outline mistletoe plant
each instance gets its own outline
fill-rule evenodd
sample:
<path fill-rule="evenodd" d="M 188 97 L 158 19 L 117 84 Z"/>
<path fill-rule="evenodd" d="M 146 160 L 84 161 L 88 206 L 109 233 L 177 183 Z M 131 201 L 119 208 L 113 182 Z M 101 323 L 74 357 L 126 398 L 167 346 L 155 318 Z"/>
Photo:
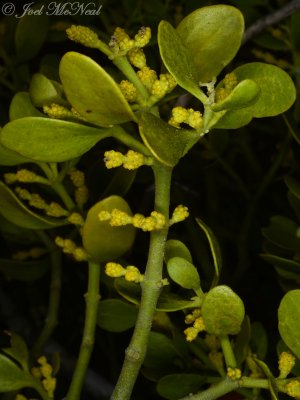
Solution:
<path fill-rule="evenodd" d="M 220 249 L 213 233 L 203 221 L 197 220 L 199 226 L 207 236 L 213 257 L 215 274 L 208 291 L 204 291 L 200 275 L 184 242 L 168 238 L 169 228 L 190 216 L 187 207 L 181 203 L 170 213 L 170 189 L 173 169 L 192 147 L 214 129 L 237 129 L 251 122 L 253 118 L 271 117 L 286 111 L 295 101 L 295 87 L 290 77 L 278 67 L 258 62 L 242 65 L 224 75 L 222 71 L 235 56 L 241 44 L 244 30 L 244 20 L 239 10 L 231 6 L 217 5 L 198 9 L 183 19 L 176 29 L 166 21 L 159 23 L 157 36 L 162 65 L 161 74 L 148 66 L 144 50 L 151 38 L 150 28 L 142 27 L 133 39 L 121 28 L 116 29 L 109 43 L 105 43 L 88 27 L 72 26 L 66 30 L 70 39 L 85 46 L 100 50 L 113 63 L 109 72 L 88 56 L 75 52 L 68 52 L 62 57 L 59 68 L 60 83 L 52 80 L 38 72 L 32 77 L 29 92 L 16 93 L 10 107 L 10 121 L 1 129 L 0 144 L 1 164 L 5 166 L 27 165 L 4 175 L 4 181 L 0 183 L 0 209 L 4 224 L 9 222 L 31 232 L 42 246 L 31 251 L 30 256 L 37 257 L 48 254 L 45 268 L 50 265 L 52 278 L 48 313 L 44 328 L 30 354 L 22 338 L 11 333 L 11 346 L 0 355 L 0 392 L 17 391 L 27 387 L 35 389 L 44 400 L 54 398 L 56 370 L 41 353 L 57 322 L 61 268 L 61 251 L 88 265 L 88 283 L 84 332 L 76 366 L 66 400 L 80 399 L 83 382 L 93 348 L 96 324 L 117 331 L 134 326 L 133 336 L 125 353 L 124 364 L 111 400 L 127 400 L 131 398 L 133 388 L 143 363 L 150 376 L 154 348 L 165 348 L 172 361 L 175 356 L 185 363 L 190 350 L 196 355 L 205 374 L 161 374 L 157 389 L 161 396 L 168 399 L 211 400 L 236 389 L 252 399 L 262 389 L 268 389 L 275 400 L 279 391 L 298 398 L 300 394 L 300 378 L 287 378 L 299 354 L 299 342 L 287 340 L 284 331 L 293 328 L 284 317 L 294 310 L 295 303 L 279 314 L 282 337 L 287 346 L 279 357 L 279 375 L 275 377 L 251 344 L 250 324 L 241 299 L 230 287 L 218 283 L 221 267 Z M 128 149 L 126 155 L 114 149 L 104 152 L 105 168 L 122 168 L 134 170 L 142 166 L 152 169 L 154 175 L 155 199 L 152 212 L 147 216 L 132 212 L 126 200 L 115 193 L 91 205 L 83 172 L 76 168 L 79 159 L 97 143 L 111 137 Z M 130 249 L 134 253 L 134 241 L 138 230 L 151 233 L 146 269 L 127 264 L 126 257 Z M 114 283 L 115 290 L 122 299 L 99 299 L 100 271 L 102 267 Z M 183 310 L 185 323 L 189 325 L 182 336 L 165 312 Z M 158 322 L 168 330 L 169 337 L 150 328 Z M 7 274 L 11 273 L 8 262 L 2 268 Z M 20 392 L 15 398 L 25 399 Z M 26 265 L 34 262 L 22 261 Z"/>

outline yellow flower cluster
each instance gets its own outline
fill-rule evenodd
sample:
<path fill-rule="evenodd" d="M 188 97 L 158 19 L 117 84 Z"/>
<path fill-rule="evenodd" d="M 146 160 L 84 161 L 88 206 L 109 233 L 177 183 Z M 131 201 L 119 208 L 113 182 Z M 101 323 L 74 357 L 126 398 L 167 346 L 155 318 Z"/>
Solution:
<path fill-rule="evenodd" d="M 66 210 L 59 204 L 55 202 L 51 202 L 50 204 L 47 204 L 43 198 L 38 194 L 34 193 L 31 193 L 27 190 L 23 188 L 17 187 L 16 186 L 15 190 L 19 197 L 24 200 L 27 200 L 30 206 L 34 207 L 38 209 L 44 210 L 47 215 L 50 216 L 59 218 L 60 217 L 64 217 L 69 215 L 69 212 Z"/>
<path fill-rule="evenodd" d="M 16 182 L 27 183 L 40 183 L 49 185 L 49 181 L 46 178 L 42 177 L 31 171 L 26 169 L 21 169 L 14 173 L 5 173 L 4 175 L 4 179 L 7 184 L 12 184 Z"/>
<path fill-rule="evenodd" d="M 186 340 L 190 342 L 197 338 L 198 334 L 203 331 L 205 331 L 205 328 L 204 321 L 201 315 L 201 310 L 199 309 L 194 309 L 191 314 L 187 314 L 185 318 L 185 323 L 188 324 L 193 324 L 193 326 L 189 327 L 184 330 L 184 334 L 186 335 Z"/>
<path fill-rule="evenodd" d="M 74 213 L 70 214 L 68 218 L 67 218 L 70 223 L 77 226 L 83 226 L 84 224 L 84 220 L 81 214 L 80 214 L 76 212 L 72 212 Z"/>
<path fill-rule="evenodd" d="M 146 57 L 143 50 L 140 48 L 132 48 L 127 54 L 128 59 L 130 63 L 134 66 L 139 69 L 146 67 Z"/>
<path fill-rule="evenodd" d="M 78 25 L 73 25 L 67 29 L 66 30 L 67 35 L 70 40 L 74 41 L 83 45 L 87 47 L 93 48 L 97 48 L 99 47 L 99 43 L 100 41 L 97 34 L 91 29 L 87 27 Z"/>
<path fill-rule="evenodd" d="M 158 78 L 156 72 L 147 66 L 144 66 L 136 73 L 143 84 L 147 89 L 151 96 L 150 97 L 149 104 L 153 104 L 169 93 L 174 89 L 177 84 L 173 76 L 167 73 L 163 74 L 160 74 L 159 79 Z"/>
<path fill-rule="evenodd" d="M 131 50 L 135 48 L 141 48 L 146 46 L 149 42 L 151 38 L 151 29 L 148 27 L 141 27 L 137 34 L 135 36 L 132 40 L 123 28 L 117 27 L 114 32 L 109 43 L 109 46 L 113 52 L 114 56 L 123 56 L 127 54 Z"/>
<path fill-rule="evenodd" d="M 72 111 L 65 107 L 55 103 L 50 104 L 52 105 L 47 105 L 43 106 L 43 112 L 46 114 L 51 118 L 58 119 L 70 118 L 74 117 L 74 113 L 73 115 Z"/>
<path fill-rule="evenodd" d="M 132 103 L 136 101 L 137 97 L 137 92 L 136 88 L 132 83 L 127 80 L 122 80 L 119 85 L 121 91 L 126 100 L 130 103 Z"/>
<path fill-rule="evenodd" d="M 86 251 L 81 247 L 76 246 L 75 242 L 69 239 L 64 239 L 58 236 L 55 238 L 55 242 L 58 247 L 62 248 L 62 250 L 65 254 L 69 254 L 73 256 L 75 260 L 79 262 L 84 261 L 88 259 Z"/>
<path fill-rule="evenodd" d="M 297 399 L 300 398 L 300 381 L 296 379 L 287 383 L 285 386 L 286 393 L 290 396 Z"/>
<path fill-rule="evenodd" d="M 281 352 L 279 356 L 278 365 L 280 374 L 279 377 L 284 379 L 285 378 L 289 375 L 295 364 L 296 359 L 295 356 L 288 352 Z"/>
<path fill-rule="evenodd" d="M 28 250 L 19 251 L 13 254 L 12 257 L 13 259 L 21 261 L 26 260 L 32 258 L 32 259 L 36 259 L 40 257 L 46 253 L 48 251 L 44 248 L 36 247 L 34 247 Z"/>
<path fill-rule="evenodd" d="M 174 210 L 171 218 L 169 222 L 170 227 L 172 224 L 184 221 L 189 216 L 189 212 L 187 207 L 182 205 L 178 205 Z"/>
<path fill-rule="evenodd" d="M 105 269 L 105 273 L 110 277 L 115 278 L 124 276 L 125 280 L 132 282 L 139 283 L 143 281 L 144 277 L 140 272 L 137 267 L 130 265 L 125 268 L 121 265 L 117 263 L 111 262 L 110 262 L 106 264 Z"/>
<path fill-rule="evenodd" d="M 144 231 L 150 231 L 163 229 L 166 225 L 166 220 L 164 216 L 160 213 L 156 211 L 152 211 L 149 217 L 145 217 L 144 215 L 140 214 L 136 214 L 133 216 L 131 216 L 126 213 L 118 209 L 114 209 L 110 212 L 106 211 L 102 211 L 97 215 L 100 221 L 109 221 L 111 226 L 123 226 L 131 224 L 135 227 L 140 229 Z"/>
<path fill-rule="evenodd" d="M 148 90 L 150 93 L 151 91 L 151 89 L 154 83 L 158 78 L 157 77 L 156 71 L 153 70 L 147 66 L 143 66 L 137 73 L 137 74 L 139 78 L 143 84 Z"/>
<path fill-rule="evenodd" d="M 191 108 L 187 109 L 183 107 L 179 106 L 172 108 L 171 115 L 171 117 L 168 122 L 171 125 L 177 128 L 180 128 L 180 123 L 184 123 L 195 129 L 199 129 L 203 127 L 203 120 L 202 115 L 200 111 L 196 111 Z"/>
<path fill-rule="evenodd" d="M 122 165 L 125 169 L 132 170 L 136 169 L 143 165 L 151 165 L 153 161 L 151 157 L 145 157 L 143 154 L 130 150 L 124 155 L 121 153 L 113 150 L 109 150 L 111 151 L 106 151 L 104 155 L 105 157 L 104 159 L 106 167 L 109 169 L 118 167 Z"/>
<path fill-rule="evenodd" d="M 31 372 L 34 377 L 41 380 L 42 384 L 44 388 L 48 394 L 49 398 L 54 398 L 54 393 L 56 386 L 56 379 L 53 375 L 53 368 L 47 361 L 46 357 L 42 356 L 37 360 L 40 365 L 39 367 L 35 367 L 31 369 Z"/>
<path fill-rule="evenodd" d="M 234 72 L 226 74 L 226 75 L 223 80 L 222 83 L 221 87 L 217 88 L 215 92 L 215 99 L 216 103 L 217 103 L 224 100 L 231 92 L 238 83 L 238 79 Z"/>
<path fill-rule="evenodd" d="M 81 208 L 82 208 L 87 201 L 88 199 L 89 194 L 87 186 L 85 184 L 85 176 L 83 172 L 75 168 L 73 168 L 69 171 L 69 175 L 72 182 L 75 188 L 75 200 L 80 209 Z"/>
<path fill-rule="evenodd" d="M 241 378 L 242 374 L 240 369 L 238 368 L 234 368 L 228 367 L 227 370 L 227 376 L 232 380 L 239 380 Z"/>

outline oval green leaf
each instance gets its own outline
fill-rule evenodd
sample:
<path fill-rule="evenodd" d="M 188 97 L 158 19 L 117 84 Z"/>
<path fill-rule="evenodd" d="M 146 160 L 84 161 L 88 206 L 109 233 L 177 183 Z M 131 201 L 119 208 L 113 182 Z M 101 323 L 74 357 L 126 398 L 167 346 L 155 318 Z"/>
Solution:
<path fill-rule="evenodd" d="M 170 167 L 175 166 L 178 162 L 199 139 L 203 135 L 193 130 L 178 129 L 165 122 L 152 114 L 144 112 L 140 114 L 139 125 L 140 134 L 146 146 L 150 150 L 154 157 L 164 164 Z"/>
<path fill-rule="evenodd" d="M 167 375 L 160 379 L 156 387 L 158 394 L 164 398 L 168 400 L 175 400 L 180 399 L 185 396 L 187 396 L 200 390 L 201 386 L 205 383 L 207 377 L 197 374 L 193 374 L 185 373 L 181 374 L 177 373 L 178 374 L 173 374 Z"/>
<path fill-rule="evenodd" d="M 30 96 L 28 92 L 19 92 L 14 95 L 14 96 L 11 102 L 9 110 L 9 117 L 11 121 L 17 119 L 25 117 L 43 117 L 44 115 L 33 106 L 35 105 L 32 104 Z"/>
<path fill-rule="evenodd" d="M 193 62 L 193 56 L 188 52 L 181 39 L 181 38 L 174 28 L 166 21 L 161 21 L 158 28 L 158 43 L 161 57 L 167 69 L 174 77 L 179 85 L 191 93 L 201 101 L 205 103 L 207 99 L 199 86 L 199 80 L 197 77 L 197 73 L 196 68 Z"/>
<path fill-rule="evenodd" d="M 60 64 L 59 72 L 66 96 L 71 105 L 88 121 L 98 125 L 106 127 L 115 124 L 119 124 L 136 119 L 129 105 L 125 99 L 118 85 L 113 79 L 105 70 L 89 57 L 75 52 L 68 52 L 63 57 Z"/>
<path fill-rule="evenodd" d="M 129 206 L 125 200 L 119 196 L 113 195 L 95 204 L 88 212 L 86 220 L 83 227 L 82 235 L 84 248 L 92 259 L 97 262 L 111 261 L 123 255 L 132 247 L 135 236 L 135 229 L 132 225 L 120 226 L 111 226 L 108 221 L 99 221 L 98 214 L 102 211 L 106 211 L 110 212 L 114 209 L 120 210 L 132 216 L 132 213 Z"/>
<path fill-rule="evenodd" d="M 3 353 L 4 352 L 18 362 L 21 366 L 23 370 L 28 371 L 29 371 L 29 352 L 26 343 L 23 338 L 19 335 L 13 332 L 7 332 L 10 337 L 10 343 L 12 345 L 8 348 L 2 349 Z"/>
<path fill-rule="evenodd" d="M 244 19 L 242 14 L 237 8 L 226 5 L 215 5 L 198 9 L 185 17 L 180 23 L 176 29 L 186 50 L 192 59 L 195 67 L 197 82 L 208 82 L 217 76 L 222 70 L 235 56 L 241 44 L 244 31 Z M 173 50 L 176 51 L 176 45 Z"/>
<path fill-rule="evenodd" d="M 0 165 L 11 166 L 20 164 L 25 163 L 31 162 L 33 161 L 9 149 L 4 146 L 0 143 Z M 0 134 L 0 140 L 1 142 L 1 132 Z"/>
<path fill-rule="evenodd" d="M 8 220 L 16 225 L 26 228 L 31 229 L 49 229 L 68 224 L 68 221 L 64 220 L 47 217 L 43 217 L 33 212 L 25 206 L 13 192 L 2 182 L 0 182 L 0 213 Z"/>
<path fill-rule="evenodd" d="M 50 80 L 44 75 L 40 73 L 37 73 L 33 75 L 30 83 L 29 92 L 32 103 L 37 107 L 42 107 L 46 105 L 51 105 L 52 103 L 59 104 L 64 106 L 68 105 L 67 101 L 63 97 L 63 91 L 61 85 L 56 82 Z"/>
<path fill-rule="evenodd" d="M 175 282 L 182 287 L 186 289 L 192 289 L 196 290 L 200 288 L 200 278 L 197 270 L 195 266 L 191 263 L 185 259 L 180 257 L 173 257 L 168 261 L 167 266 L 168 273 L 171 279 Z"/>
<path fill-rule="evenodd" d="M 136 320 L 138 312 L 138 308 L 121 300 L 117 299 L 107 299 L 99 303 L 97 322 L 98 326 L 106 330 L 113 332 L 122 332 L 134 327 Z"/>
<path fill-rule="evenodd" d="M 18 21 L 17 27 L 15 33 L 15 38 L 16 52 L 18 61 L 24 61 L 29 60 L 36 56 L 43 44 L 45 40 L 48 30 L 49 17 L 44 13 L 40 15 L 31 15 L 27 14 L 23 16 Z"/>
<path fill-rule="evenodd" d="M 256 83 L 260 89 L 260 95 L 255 103 L 250 107 L 252 116 L 257 118 L 273 116 L 283 113 L 291 107 L 296 98 L 296 91 L 295 86 L 290 76 L 284 71 L 278 67 L 273 65 L 257 62 L 252 62 L 254 63 L 244 64 L 233 71 L 236 75 L 239 81 L 246 79 L 250 79 Z"/>
<path fill-rule="evenodd" d="M 0 258 L 0 271 L 5 274 L 6 278 L 27 282 L 36 280 L 42 277 L 48 270 L 50 266 L 50 261 L 49 257 L 47 258 L 42 258 L 38 260 L 25 261 L 21 261 L 10 259 L 6 259 Z"/>
<path fill-rule="evenodd" d="M 205 326 L 207 332 L 218 336 L 223 335 L 235 335 L 239 333 L 245 314 L 244 306 L 242 301 L 238 295 L 232 291 L 232 289 L 225 285 L 221 285 L 213 288 L 205 295 L 202 306 L 201 311 Z"/>
<path fill-rule="evenodd" d="M 31 117 L 17 119 L 10 122 L 4 126 L 1 132 L 1 141 L 3 145 L 20 154 L 33 160 L 47 162 L 63 162 L 80 156 L 86 152 L 95 145 L 98 141 L 111 135 L 112 130 L 109 128 L 105 129 L 95 128 L 72 122 L 45 118 Z"/>
<path fill-rule="evenodd" d="M 297 290 L 292 290 L 285 294 L 281 301 L 278 311 L 278 316 L 279 324 L 278 326 L 280 335 L 282 339 L 285 343 L 293 352 L 300 359 L 300 339 L 299 341 L 300 333 L 300 289 L 295 289 Z"/>
<path fill-rule="evenodd" d="M 159 369 L 167 366 L 171 367 L 173 364 L 175 359 L 178 355 L 177 351 L 171 339 L 162 333 L 151 331 L 149 335 L 149 339 L 145 359 L 143 365 L 148 368 L 157 368 Z"/>
<path fill-rule="evenodd" d="M 186 260 L 191 263 L 193 262 L 191 254 L 189 250 L 184 243 L 178 240 L 173 239 L 169 239 L 166 243 L 164 257 L 165 262 L 168 263 L 169 260 L 174 257 L 180 257 Z"/>
<path fill-rule="evenodd" d="M 25 387 L 34 387 L 35 383 L 31 375 L 23 370 L 9 358 L 2 354 L 0 354 L 0 393 L 14 391 L 18 390 Z"/>

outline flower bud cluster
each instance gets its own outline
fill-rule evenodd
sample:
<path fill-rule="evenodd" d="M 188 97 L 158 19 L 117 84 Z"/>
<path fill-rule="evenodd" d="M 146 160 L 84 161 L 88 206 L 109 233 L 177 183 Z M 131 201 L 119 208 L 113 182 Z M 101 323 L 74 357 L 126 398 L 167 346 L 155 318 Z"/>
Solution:
<path fill-rule="evenodd" d="M 141 274 L 137 267 L 130 265 L 125 268 L 120 264 L 114 262 L 110 262 L 106 264 L 105 269 L 105 273 L 110 277 L 115 278 L 122 277 L 122 276 L 128 281 L 138 283 L 142 282 L 144 278 L 143 274 Z"/>
<path fill-rule="evenodd" d="M 72 255 L 76 261 L 81 262 L 81 261 L 85 261 L 88 259 L 86 251 L 83 248 L 76 245 L 75 242 L 70 239 L 64 239 L 58 236 L 55 238 L 55 242 L 58 247 L 62 248 L 62 251 L 66 254 Z"/>
<path fill-rule="evenodd" d="M 130 150 L 124 155 L 121 153 L 113 150 L 109 150 L 111 151 L 106 151 L 104 155 L 105 156 L 104 160 L 107 169 L 115 168 L 121 166 L 126 169 L 133 170 L 138 168 L 143 165 L 152 165 L 152 157 L 145 157 L 143 154 Z"/>
<path fill-rule="evenodd" d="M 177 128 L 180 128 L 180 123 L 184 123 L 195 129 L 199 129 L 203 127 L 203 120 L 202 115 L 200 111 L 196 111 L 191 108 L 187 109 L 183 107 L 179 106 L 172 108 L 171 115 L 171 117 L 168 122 L 171 125 Z"/>

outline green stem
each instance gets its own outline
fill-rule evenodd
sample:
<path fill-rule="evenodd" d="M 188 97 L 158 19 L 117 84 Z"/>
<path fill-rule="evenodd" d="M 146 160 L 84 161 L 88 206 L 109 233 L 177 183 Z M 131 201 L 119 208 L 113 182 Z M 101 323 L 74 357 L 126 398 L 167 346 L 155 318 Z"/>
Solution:
<path fill-rule="evenodd" d="M 75 204 L 74 202 L 65 188 L 63 184 L 57 181 L 56 182 L 52 184 L 52 186 L 53 190 L 57 193 L 69 211 L 75 208 Z"/>
<path fill-rule="evenodd" d="M 201 392 L 191 396 L 189 395 L 179 400 L 214 400 L 234 390 L 239 388 L 239 381 L 230 380 L 229 378 L 225 378 L 225 379 L 215 385 L 213 385 L 207 389 Z"/>
<path fill-rule="evenodd" d="M 35 379 L 33 380 L 32 389 L 33 387 L 40 396 L 41 396 L 42 400 L 50 400 L 53 399 L 49 397 L 48 394 L 43 387 L 40 382 Z"/>
<path fill-rule="evenodd" d="M 133 335 L 130 343 L 125 352 L 125 359 L 122 370 L 114 391 L 110 400 L 129 400 L 140 369 L 146 353 L 148 339 L 151 328 L 152 321 L 156 306 L 162 287 L 162 273 L 164 252 L 168 231 L 168 227 L 158 231 L 153 231 L 151 234 L 148 260 L 145 273 L 145 277 L 142 286 L 142 294 L 139 312 Z M 157 165 L 153 167 L 155 178 L 155 210 L 163 214 L 168 221 L 169 212 L 170 190 L 172 169 L 162 165 Z"/>
<path fill-rule="evenodd" d="M 129 81 L 133 83 L 140 95 L 143 99 L 145 101 L 149 98 L 149 94 L 147 90 L 140 80 L 135 71 L 127 59 L 126 56 L 121 56 L 123 57 L 118 57 L 113 60 L 113 62 L 123 74 L 127 77 Z"/>
<path fill-rule="evenodd" d="M 139 152 L 147 156 L 151 156 L 151 154 L 145 145 L 131 135 L 126 132 L 122 127 L 118 126 L 115 126 L 112 135 L 113 137 L 121 142 L 131 149 Z"/>
<path fill-rule="evenodd" d="M 85 296 L 86 302 L 86 312 L 84 330 L 80 350 L 72 380 L 66 399 L 69 400 L 80 400 L 81 396 L 81 392 L 86 372 L 94 345 L 94 341 L 99 301 L 100 299 L 99 287 L 100 277 L 100 264 L 90 261 L 89 264 L 88 289 Z"/>
<path fill-rule="evenodd" d="M 224 335 L 219 337 L 221 343 L 222 351 L 224 356 L 225 362 L 227 367 L 235 368 L 237 367 L 237 363 L 228 335 Z"/>
<path fill-rule="evenodd" d="M 51 273 L 50 292 L 48 309 L 46 317 L 44 326 L 35 344 L 32 349 L 33 355 L 39 355 L 42 351 L 45 344 L 51 336 L 58 322 L 58 313 L 60 300 L 61 280 L 61 253 L 56 247 L 50 238 L 41 230 L 38 234 L 42 239 L 46 246 L 50 250 L 51 264 Z"/>

